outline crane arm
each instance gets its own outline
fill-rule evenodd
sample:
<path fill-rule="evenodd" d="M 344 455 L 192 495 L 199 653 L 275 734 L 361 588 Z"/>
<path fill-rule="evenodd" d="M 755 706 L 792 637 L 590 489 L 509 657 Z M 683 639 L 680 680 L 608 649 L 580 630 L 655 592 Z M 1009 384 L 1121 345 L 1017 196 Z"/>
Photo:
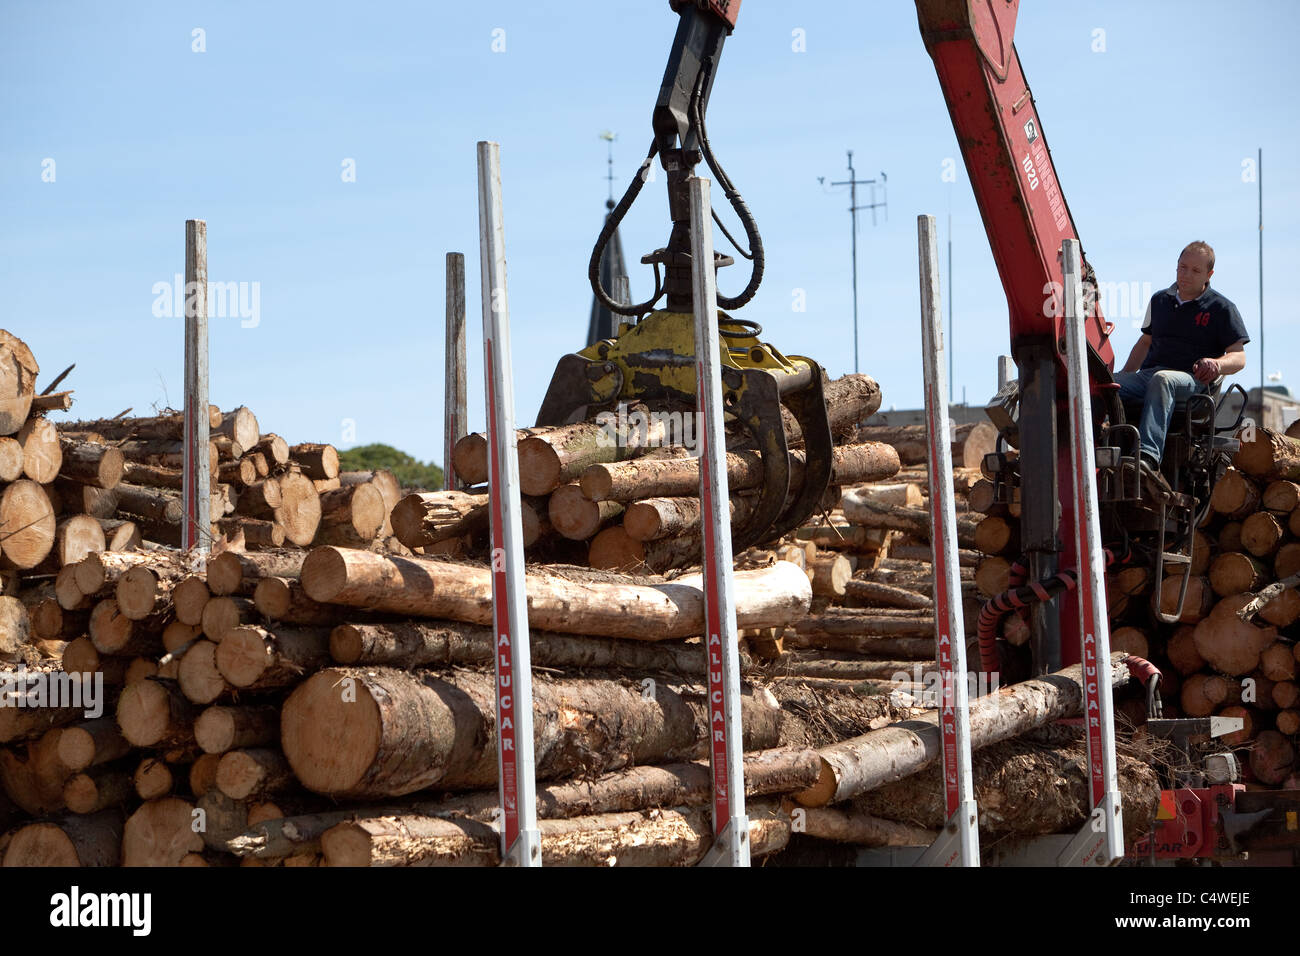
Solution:
<path fill-rule="evenodd" d="M 1059 343 L 1064 332 L 1060 295 L 1063 279 L 1059 256 L 1062 240 L 1079 238 L 1059 184 L 1043 130 L 1013 42 L 1020 0 L 916 0 L 921 32 L 936 69 L 1008 301 L 1012 350 L 1016 353 L 1027 338 L 1046 338 Z M 1114 353 L 1108 340 L 1111 329 L 1094 294 L 1090 306 L 1087 327 L 1088 342 L 1109 369 L 1114 367 Z"/>

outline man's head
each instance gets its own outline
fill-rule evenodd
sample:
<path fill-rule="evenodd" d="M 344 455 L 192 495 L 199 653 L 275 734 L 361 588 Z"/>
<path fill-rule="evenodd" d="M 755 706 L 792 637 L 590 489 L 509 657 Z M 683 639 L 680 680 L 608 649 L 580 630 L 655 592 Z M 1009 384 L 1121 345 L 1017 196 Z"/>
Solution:
<path fill-rule="evenodd" d="M 1213 249 L 1205 241 L 1194 241 L 1186 246 L 1180 255 L 1177 266 L 1177 285 L 1179 298 L 1185 301 L 1196 298 L 1204 291 L 1214 270 L 1215 258 Z"/>

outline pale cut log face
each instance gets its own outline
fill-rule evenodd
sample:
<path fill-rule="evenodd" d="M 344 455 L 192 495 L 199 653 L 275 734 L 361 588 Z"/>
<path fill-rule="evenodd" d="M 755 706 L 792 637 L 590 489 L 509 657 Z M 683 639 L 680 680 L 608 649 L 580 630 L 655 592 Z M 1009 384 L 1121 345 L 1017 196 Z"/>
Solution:
<path fill-rule="evenodd" d="M 167 691 L 154 681 L 143 681 L 129 685 L 122 693 L 118 707 L 118 714 L 124 737 L 135 746 L 150 746 L 163 738 L 168 730 L 170 719 L 170 710 Z"/>
<path fill-rule="evenodd" d="M 72 840 L 57 825 L 50 823 L 34 823 L 21 828 L 13 837 L 4 853 L 2 866 L 7 867 L 80 867 L 81 863 Z"/>
<path fill-rule="evenodd" d="M 0 435 L 11 435 L 17 432 L 28 418 L 34 394 L 36 377 L 39 372 L 39 368 L 29 348 L 21 340 L 4 330 L 0 330 Z"/>
<path fill-rule="evenodd" d="M 0 497 L 0 552 L 16 567 L 23 570 L 29 569 L 40 563 L 49 553 L 53 546 L 56 528 L 56 519 L 48 496 L 39 484 L 23 479 L 8 485 Z"/>
<path fill-rule="evenodd" d="M 304 787 L 321 793 L 344 792 L 356 787 L 381 746 L 382 722 L 379 708 L 362 682 L 357 680 L 345 686 L 337 681 L 337 673 L 326 672 L 316 674 L 295 690 L 292 696 L 301 702 L 298 706 L 282 710 L 282 740 L 286 755 L 293 754 L 293 771 Z"/>

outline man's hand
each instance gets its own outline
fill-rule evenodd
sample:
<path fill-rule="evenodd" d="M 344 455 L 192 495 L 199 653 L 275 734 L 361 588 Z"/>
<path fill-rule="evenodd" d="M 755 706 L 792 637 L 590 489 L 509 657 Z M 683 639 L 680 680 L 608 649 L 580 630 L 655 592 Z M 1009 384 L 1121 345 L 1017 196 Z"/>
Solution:
<path fill-rule="evenodd" d="M 1221 374 L 1219 359 L 1206 357 L 1198 360 L 1193 366 L 1192 373 L 1197 382 L 1204 384 L 1209 384 L 1215 381 Z"/>

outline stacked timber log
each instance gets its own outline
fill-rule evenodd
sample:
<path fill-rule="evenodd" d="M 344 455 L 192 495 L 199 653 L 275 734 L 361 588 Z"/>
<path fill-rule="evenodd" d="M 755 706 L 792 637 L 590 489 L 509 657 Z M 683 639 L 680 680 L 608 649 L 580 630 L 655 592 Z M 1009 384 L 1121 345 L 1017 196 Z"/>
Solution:
<path fill-rule="evenodd" d="M 99 526 L 105 541 L 46 561 L 54 545 L 13 581 L 20 598 L 0 599 L 0 626 L 12 679 L 37 673 L 103 689 L 97 713 L 78 706 L 0 710 L 0 865 L 490 865 L 498 862 L 491 577 L 485 558 L 486 488 L 401 496 L 389 473 L 339 473 L 335 449 L 264 435 L 248 408 L 210 414 L 215 543 L 204 564 L 178 551 L 179 415 L 80 422 L 54 431 L 20 414 L 41 479 Z M 702 620 L 697 462 L 648 416 L 637 440 L 605 444 L 590 425 L 520 432 L 534 682 L 534 726 L 544 863 L 555 865 L 691 865 L 711 844 Z M 781 541 L 737 555 L 737 614 L 741 635 L 743 745 L 752 855 L 777 860 L 793 839 L 875 845 L 930 842 L 937 822 L 865 802 L 882 786 L 913 786 L 918 805 L 939 789 L 922 778 L 937 751 L 934 711 L 924 691 L 934 651 L 925 478 L 887 443 L 851 437 L 879 404 L 879 388 L 863 375 L 826 384 L 835 448 L 833 487 L 821 518 Z M 982 710 L 975 741 L 993 778 L 1018 736 L 1078 711 L 1077 673 L 1007 690 L 1011 706 Z M 763 476 L 761 456 L 736 441 L 728 458 L 733 522 L 746 519 Z M 1127 809 L 1140 822 L 1154 806 L 1145 762 L 1120 767 Z M 1077 740 L 1038 742 L 1029 762 L 1058 777 L 1076 761 Z M 1032 817 L 1036 833 L 1075 828 L 1069 808 Z M 793 488 L 805 465 L 797 425 L 787 422 Z M 487 450 L 481 435 L 457 446 L 458 471 L 479 485 L 459 456 Z M 973 552 L 963 550 L 963 588 L 973 594 Z M 109 536 L 129 520 L 136 530 L 115 550 Z M 35 449 L 53 433 L 62 464 Z M 963 548 L 975 543 L 976 520 L 963 517 Z M 994 831 L 1018 815 L 1005 801 Z M 962 498 L 974 479 L 960 475 Z"/>
<path fill-rule="evenodd" d="M 1300 786 L 1300 642 L 1300 575 L 1300 425 L 1293 425 L 1285 435 L 1258 428 L 1244 431 L 1232 467 L 1216 483 L 1207 517 L 1197 532 L 1182 614 L 1176 624 L 1153 624 L 1149 609 L 1157 604 L 1167 613 L 1175 613 L 1182 588 L 1180 569 L 1171 567 L 1162 582 L 1140 582 L 1131 577 L 1118 622 L 1134 643 L 1147 642 L 1151 658 L 1165 671 L 1165 710 L 1191 717 L 1217 715 L 1242 718 L 1245 727 L 1222 742 L 1236 750 L 1250 786 L 1294 789 Z"/>
<path fill-rule="evenodd" d="M 1244 728 L 1218 742 L 1236 751 L 1248 785 L 1291 789 L 1300 784 L 1300 682 L 1300 592 L 1300 426 L 1292 426 L 1293 437 L 1258 429 L 1245 434 L 1233 464 L 1215 484 L 1205 519 L 1195 533 L 1189 576 L 1184 583 L 1183 565 L 1166 564 L 1164 580 L 1154 581 L 1152 567 L 1121 563 L 1108 570 L 1107 582 L 1112 647 L 1150 660 L 1161 670 L 1164 717 L 1215 715 L 1242 718 Z M 985 514 L 976 527 L 975 546 L 982 555 L 976 569 L 976 584 L 982 598 L 998 595 L 1011 585 L 1019 555 L 1018 500 L 1003 489 L 995 502 L 992 484 L 982 480 L 970 489 L 970 508 Z M 1029 637 L 1028 623 L 1014 612 L 1001 619 L 997 634 L 1006 645 L 1021 649 Z M 1146 718 L 1142 700 L 1128 700 L 1121 715 L 1135 725 Z M 1175 624 L 1162 623 L 1156 613 L 1177 614 L 1181 596 L 1182 612 Z M 1002 652 L 1003 667 L 1016 660 L 1016 652 Z"/>
<path fill-rule="evenodd" d="M 206 584 L 210 593 L 287 593 L 288 622 L 232 619 L 181 632 L 160 667 L 121 667 L 110 707 L 97 719 L 68 708 L 34 723 L 1 723 L 0 779 L 20 812 L 0 842 L 0 861 L 9 866 L 56 862 L 68 865 L 490 865 L 498 863 L 494 680 L 490 569 L 486 567 L 328 546 L 309 552 L 226 552 L 208 564 Z M 708 709 L 705 705 L 702 579 L 637 577 L 566 567 L 532 567 L 527 586 L 534 676 L 535 747 L 544 862 L 554 865 L 687 865 L 709 849 Z M 878 845 L 927 838 L 927 831 L 842 803 L 928 766 L 938 740 L 933 711 L 895 693 L 895 683 L 842 672 L 816 678 L 783 672 L 742 652 L 745 777 L 754 856 L 774 855 L 796 832 Z M 791 561 L 736 573 L 738 624 L 748 632 L 781 632 L 807 618 L 815 584 Z M 992 745 L 1078 709 L 1078 674 L 1018 689 L 1014 707 L 990 707 L 977 728 L 977 746 Z M 864 778 L 859 751 L 896 768 Z M 1068 826 L 1061 816 L 1043 826 Z"/>
<path fill-rule="evenodd" d="M 538 559 L 562 560 L 604 570 L 659 574 L 698 564 L 701 554 L 699 462 L 681 442 L 691 442 L 690 415 L 652 413 L 643 406 L 634 406 L 614 422 L 607 419 L 557 427 L 521 430 L 518 434 L 520 485 L 524 496 L 522 520 L 525 543 Z M 481 488 L 463 493 L 437 493 L 406 496 L 391 513 L 394 533 L 402 544 L 419 552 L 483 557 L 487 552 L 487 499 Z M 833 434 L 843 439 L 880 406 L 878 383 L 866 375 L 849 375 L 825 384 L 825 397 Z M 743 447 L 746 435 L 729 435 L 728 473 L 733 527 L 740 527 L 753 512 L 765 474 L 760 453 Z M 892 447 L 876 442 L 840 443 L 834 450 L 833 487 L 885 477 L 897 472 L 898 458 Z M 487 440 L 484 434 L 472 434 L 458 442 L 453 452 L 456 472 L 472 488 L 487 480 Z M 784 423 L 790 448 L 791 493 L 803 485 L 804 455 L 799 427 L 791 418 Z"/>

